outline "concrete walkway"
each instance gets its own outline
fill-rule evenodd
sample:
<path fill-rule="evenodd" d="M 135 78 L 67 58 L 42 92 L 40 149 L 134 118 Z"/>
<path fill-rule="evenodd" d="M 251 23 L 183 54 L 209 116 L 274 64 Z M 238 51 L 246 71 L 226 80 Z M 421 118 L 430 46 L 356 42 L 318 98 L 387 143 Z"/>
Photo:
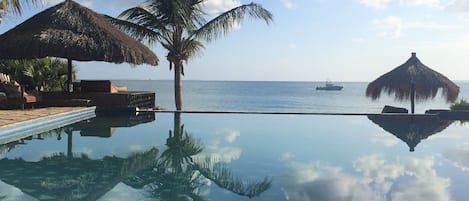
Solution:
<path fill-rule="evenodd" d="M 21 110 L 0 110 L 0 144 L 17 139 L 18 139 L 43 132 L 56 128 L 68 125 L 79 121 L 91 118 L 95 116 L 95 107 L 47 107 L 49 108 L 44 108 Z"/>

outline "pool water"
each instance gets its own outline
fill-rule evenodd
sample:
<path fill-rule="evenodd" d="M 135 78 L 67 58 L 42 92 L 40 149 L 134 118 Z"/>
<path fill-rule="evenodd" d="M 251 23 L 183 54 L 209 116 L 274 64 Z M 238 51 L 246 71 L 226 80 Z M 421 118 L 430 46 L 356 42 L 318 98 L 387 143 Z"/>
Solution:
<path fill-rule="evenodd" d="M 465 123 L 423 117 L 407 118 L 388 117 L 328 115 L 207 114 L 144 113 L 139 116 L 125 117 L 99 117 L 0 146 L 0 200 L 252 200 L 333 201 L 350 200 L 467 200 L 469 181 L 469 129 Z"/>

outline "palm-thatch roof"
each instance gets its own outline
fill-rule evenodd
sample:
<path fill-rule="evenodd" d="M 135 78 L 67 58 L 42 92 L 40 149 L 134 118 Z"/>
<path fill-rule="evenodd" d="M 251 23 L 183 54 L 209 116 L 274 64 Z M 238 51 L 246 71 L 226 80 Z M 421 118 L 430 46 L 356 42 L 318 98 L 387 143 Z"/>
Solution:
<path fill-rule="evenodd" d="M 395 99 L 400 100 L 405 100 L 412 99 L 412 87 L 415 91 L 415 100 L 424 100 L 435 97 L 439 89 L 442 89 L 442 94 L 446 99 L 446 101 L 451 102 L 455 101 L 459 93 L 459 87 L 445 76 L 431 69 L 425 65 L 417 58 L 415 53 L 412 53 L 412 56 L 403 64 L 397 67 L 391 71 L 381 76 L 369 84 L 366 90 L 366 95 L 374 100 L 378 99 L 383 91 L 389 95 L 395 94 Z"/>
<path fill-rule="evenodd" d="M 158 65 L 158 58 L 149 48 L 119 30 L 106 20 L 104 16 L 97 13 L 70 0 L 66 1 L 37 14 L 14 28 L 1 35 L 0 36 L 0 59 L 24 59 L 41 58 L 49 56 L 54 57 L 66 58 L 70 60 L 87 61 L 103 61 L 117 63 L 121 63 L 125 62 L 135 64 L 141 64 L 146 63 L 152 65 Z"/>
<path fill-rule="evenodd" d="M 400 139 L 405 142 L 408 146 L 411 152 L 413 152 L 418 144 L 423 140 L 434 134 L 436 134 L 442 131 L 454 122 L 450 120 L 443 120 L 435 116 L 418 116 L 410 115 L 412 116 L 400 115 L 368 115 L 368 119 L 369 119 L 376 124 L 386 131 L 392 134 Z"/>

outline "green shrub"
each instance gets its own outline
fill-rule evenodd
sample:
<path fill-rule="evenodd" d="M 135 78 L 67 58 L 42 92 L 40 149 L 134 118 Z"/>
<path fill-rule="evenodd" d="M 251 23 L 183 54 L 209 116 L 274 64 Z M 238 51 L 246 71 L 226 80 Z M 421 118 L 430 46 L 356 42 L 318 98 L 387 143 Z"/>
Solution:
<path fill-rule="evenodd" d="M 47 57 L 48 58 L 25 60 L 0 60 L 0 72 L 5 73 L 11 76 L 15 80 L 19 82 L 20 84 L 28 86 L 32 88 L 42 88 L 46 91 L 61 91 L 67 79 L 68 65 L 66 60 Z M 72 76 L 75 76 L 75 70 L 72 71 Z"/>
<path fill-rule="evenodd" d="M 456 102 L 450 106 L 450 109 L 453 110 L 469 110 L 469 102 L 468 102 L 463 99 L 462 99 L 458 102 Z"/>

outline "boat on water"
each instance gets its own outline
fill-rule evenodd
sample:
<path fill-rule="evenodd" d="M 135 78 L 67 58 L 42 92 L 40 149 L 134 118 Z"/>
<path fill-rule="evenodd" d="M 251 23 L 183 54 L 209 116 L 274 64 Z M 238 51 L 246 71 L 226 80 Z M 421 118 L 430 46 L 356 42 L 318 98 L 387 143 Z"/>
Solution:
<path fill-rule="evenodd" d="M 328 90 L 337 91 L 342 90 L 343 86 L 332 84 L 334 83 L 327 82 L 326 81 L 325 86 L 320 86 L 316 87 L 316 90 Z"/>

